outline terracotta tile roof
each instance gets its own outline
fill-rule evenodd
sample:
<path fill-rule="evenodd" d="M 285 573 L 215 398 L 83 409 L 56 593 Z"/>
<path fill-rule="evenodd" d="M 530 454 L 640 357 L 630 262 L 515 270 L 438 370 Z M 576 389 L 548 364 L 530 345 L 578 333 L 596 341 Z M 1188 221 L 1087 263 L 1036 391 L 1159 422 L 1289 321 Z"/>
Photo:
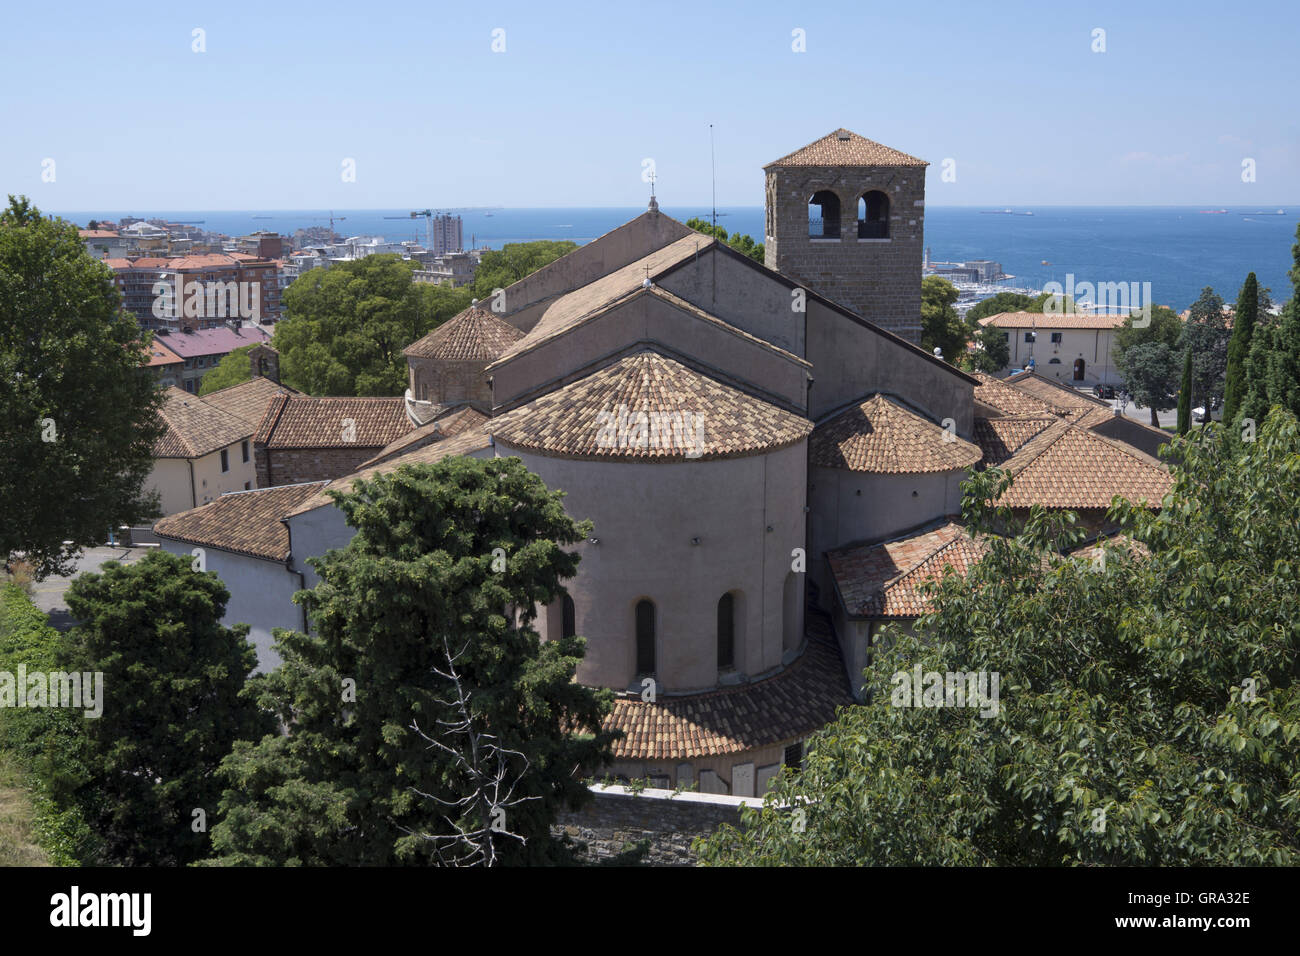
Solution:
<path fill-rule="evenodd" d="M 413 426 L 406 413 L 404 397 L 319 397 L 286 394 L 273 397 L 254 439 L 270 448 L 322 448 L 339 447 L 382 448 L 412 430 Z M 353 422 L 350 440 L 345 440 L 345 423 L 348 419 Z"/>
<path fill-rule="evenodd" d="M 456 436 L 466 431 L 480 429 L 490 418 L 477 409 L 465 404 L 445 411 L 433 420 L 412 430 L 385 447 L 361 466 L 366 467 L 435 442 Z"/>
<path fill-rule="evenodd" d="M 491 447 L 491 439 L 486 430 L 479 428 L 473 428 L 451 437 L 424 445 L 400 455 L 387 458 L 374 465 L 367 464 L 357 471 L 330 481 L 314 495 L 298 503 L 288 514 L 294 515 L 325 506 L 333 506 L 333 499 L 324 493 L 328 490 L 347 492 L 352 491 L 354 481 L 371 479 L 380 474 L 391 472 L 405 465 L 434 463 L 444 458 L 459 455 L 468 455 Z"/>
<path fill-rule="evenodd" d="M 1025 394 L 1058 409 L 1067 416 L 1077 418 L 1098 408 L 1109 409 L 1111 405 L 1106 401 L 1084 394 L 1069 386 L 1031 371 L 1025 371 L 1001 380 L 1005 384 L 1011 386 Z"/>
<path fill-rule="evenodd" d="M 290 551 L 289 531 L 281 520 L 295 506 L 318 492 L 326 482 L 312 482 L 228 494 L 197 508 L 161 519 L 154 526 L 155 534 L 170 539 L 277 561 L 287 561 Z"/>
<path fill-rule="evenodd" d="M 1070 552 L 1071 556 L 1092 560 L 1101 553 L 1105 545 L 1122 552 L 1126 552 L 1131 556 L 1140 558 L 1149 556 L 1151 552 L 1147 545 L 1125 534 L 1117 534 L 1112 537 L 1101 539 L 1080 547 Z"/>
<path fill-rule="evenodd" d="M 662 273 L 716 244 L 715 239 L 693 231 L 688 235 L 676 240 L 625 266 L 608 273 L 557 298 L 545 311 L 536 325 L 527 335 L 510 345 L 496 361 L 503 362 L 563 334 L 611 303 L 640 291 L 646 278 L 654 280 Z"/>
<path fill-rule="evenodd" d="M 1102 418 L 1100 414 L 1089 414 L 1080 423 L 1090 428 L 1095 434 L 1128 444 L 1158 460 L 1160 448 L 1172 440 L 1171 434 L 1162 430 L 1123 416 L 1115 416 L 1112 411 Z"/>
<path fill-rule="evenodd" d="M 247 421 L 255 431 L 264 418 L 270 402 L 278 394 L 298 395 L 298 391 L 290 387 L 259 376 L 248 381 L 211 392 L 202 397 L 202 401 Z"/>
<path fill-rule="evenodd" d="M 511 345 L 525 336 L 522 331 L 500 319 L 484 308 L 472 306 L 447 321 L 404 349 L 403 355 L 414 357 L 458 361 L 495 360 Z"/>
<path fill-rule="evenodd" d="M 929 601 L 922 591 L 922 584 L 941 578 L 948 566 L 964 577 L 987 551 L 987 546 L 972 539 L 956 521 L 947 522 L 888 541 L 828 551 L 827 558 L 839 597 L 848 615 L 854 618 L 910 618 L 919 616 L 929 610 Z"/>
<path fill-rule="evenodd" d="M 974 400 L 1004 415 L 1017 416 L 1037 415 L 1048 413 L 1055 415 L 1063 414 L 1069 409 L 1058 402 L 1050 402 L 986 373 L 977 371 L 972 373 L 981 383 L 974 390 Z"/>
<path fill-rule="evenodd" d="M 1122 315 L 1091 314 L 1078 312 L 1055 314 L 1022 312 L 1001 313 L 979 319 L 981 326 L 991 325 L 1003 329 L 1045 329 L 1100 330 L 1117 329 L 1123 325 L 1127 317 Z"/>
<path fill-rule="evenodd" d="M 93 229 L 81 229 L 78 236 L 83 239 L 110 238 L 119 238 L 118 232 L 113 230 Z"/>
<path fill-rule="evenodd" d="M 165 401 L 159 413 L 165 425 L 165 431 L 155 443 L 153 453 L 155 458 L 173 458 L 196 459 L 251 437 L 254 429 L 249 423 L 227 412 L 208 404 L 201 399 L 178 388 L 172 386 L 167 388 Z"/>
<path fill-rule="evenodd" d="M 810 620 L 808 644 L 804 653 L 777 675 L 750 684 L 682 697 L 660 696 L 653 704 L 636 697 L 619 697 L 603 725 L 606 730 L 621 729 L 626 735 L 612 747 L 616 760 L 689 760 L 740 752 L 799 739 L 835 720 L 837 708 L 853 704 L 840 656 L 825 624 L 818 634 L 815 622 Z"/>
<path fill-rule="evenodd" d="M 161 343 L 154 341 L 149 346 L 151 358 L 148 364 L 150 367 L 184 363 L 184 359 Z"/>
<path fill-rule="evenodd" d="M 861 472 L 911 474 L 961 470 L 980 462 L 981 452 L 978 447 L 933 423 L 891 398 L 878 394 L 837 413 L 817 426 L 810 443 L 810 460 L 812 464 Z"/>
<path fill-rule="evenodd" d="M 1102 437 L 1087 429 L 1062 421 L 1051 426 L 1032 438 L 1000 466 L 1014 474 L 1013 484 L 997 503 L 1022 509 L 1037 504 L 1053 508 L 1108 508 L 1114 496 L 1118 495 L 1135 502 L 1144 500 L 1157 507 L 1172 484 L 1172 476 L 1163 464 L 1131 446 Z"/>
<path fill-rule="evenodd" d="M 766 165 L 764 169 L 781 166 L 927 166 L 928 162 L 878 143 L 842 128 Z"/>
<path fill-rule="evenodd" d="M 625 461 L 680 461 L 740 457 L 788 446 L 806 437 L 812 431 L 812 422 L 710 378 L 656 352 L 647 349 L 628 356 L 580 380 L 490 420 L 489 428 L 496 439 L 523 450 L 570 458 Z"/>
<path fill-rule="evenodd" d="M 974 433 L 976 441 L 982 452 L 982 464 L 987 467 L 999 465 L 1008 459 L 1029 440 L 1053 424 L 1057 419 L 1050 415 L 1019 417 L 1005 417 L 989 419 L 977 416 L 974 420 Z"/>

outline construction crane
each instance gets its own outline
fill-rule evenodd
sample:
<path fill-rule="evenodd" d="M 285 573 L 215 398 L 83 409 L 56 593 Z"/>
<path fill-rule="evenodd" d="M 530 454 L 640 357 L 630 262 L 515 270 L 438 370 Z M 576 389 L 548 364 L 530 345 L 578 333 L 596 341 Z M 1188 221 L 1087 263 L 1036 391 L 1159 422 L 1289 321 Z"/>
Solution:
<path fill-rule="evenodd" d="M 335 217 L 331 209 L 329 217 L 313 217 L 308 220 L 318 222 L 328 219 L 330 226 L 330 240 L 333 241 L 335 236 L 334 225 L 335 221 L 345 221 L 347 217 L 343 216 Z"/>
<path fill-rule="evenodd" d="M 384 219 L 401 219 L 406 218 L 413 219 L 421 217 L 425 218 L 426 222 L 426 251 L 432 253 L 433 249 L 432 229 L 431 224 L 432 220 L 435 216 L 435 211 L 428 209 L 415 211 L 410 212 L 408 217 L 394 216 L 385 216 Z"/>

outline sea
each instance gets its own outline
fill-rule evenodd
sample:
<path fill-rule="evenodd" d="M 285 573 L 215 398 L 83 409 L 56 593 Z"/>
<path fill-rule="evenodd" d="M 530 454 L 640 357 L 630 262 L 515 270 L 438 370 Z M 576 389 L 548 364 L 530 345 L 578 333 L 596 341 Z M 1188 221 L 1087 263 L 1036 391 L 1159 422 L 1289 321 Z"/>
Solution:
<path fill-rule="evenodd" d="M 934 261 L 995 260 L 1010 276 L 1008 287 L 1040 289 L 1048 282 L 1072 283 L 1150 283 L 1151 301 L 1182 311 L 1196 299 L 1204 286 L 1212 286 L 1227 302 L 1234 302 L 1245 276 L 1253 270 L 1277 303 L 1293 294 L 1288 276 L 1300 210 L 1300 203 L 1282 207 L 1076 207 L 1062 206 L 990 208 L 927 206 L 924 241 Z M 587 243 L 645 211 L 642 207 L 526 208 L 438 209 L 461 216 L 466 247 L 498 248 L 507 243 L 548 239 Z M 110 211 L 100 210 L 56 213 L 83 226 L 91 219 L 119 220 L 126 215 L 198 224 L 205 230 L 237 236 L 265 229 L 292 236 L 296 229 L 329 225 L 329 210 L 201 211 L 149 210 Z M 334 230 L 342 236 L 382 236 L 386 241 L 425 240 L 424 219 L 410 219 L 408 210 L 334 210 Z M 718 208 L 717 223 L 730 232 L 762 237 L 765 216 L 761 206 Z M 662 206 L 664 212 L 680 220 L 713 215 L 710 208 Z"/>

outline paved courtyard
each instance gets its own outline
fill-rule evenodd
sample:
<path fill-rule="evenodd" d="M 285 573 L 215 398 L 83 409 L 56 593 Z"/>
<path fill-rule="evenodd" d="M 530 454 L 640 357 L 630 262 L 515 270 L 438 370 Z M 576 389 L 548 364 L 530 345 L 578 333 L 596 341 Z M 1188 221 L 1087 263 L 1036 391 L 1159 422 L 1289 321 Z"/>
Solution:
<path fill-rule="evenodd" d="M 66 592 L 73 579 L 81 573 L 98 571 L 106 562 L 115 560 L 128 565 L 137 561 L 151 549 L 103 546 L 87 549 L 75 563 L 75 570 L 71 576 L 53 576 L 33 584 L 33 602 L 49 615 L 51 624 L 60 630 L 67 630 L 75 624 L 67 608 L 65 601 Z"/>

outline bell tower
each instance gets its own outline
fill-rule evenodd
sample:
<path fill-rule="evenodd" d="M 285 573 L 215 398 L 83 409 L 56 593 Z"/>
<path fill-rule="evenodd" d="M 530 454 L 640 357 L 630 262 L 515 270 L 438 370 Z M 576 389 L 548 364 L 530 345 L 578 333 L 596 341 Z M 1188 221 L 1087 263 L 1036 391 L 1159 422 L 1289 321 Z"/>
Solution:
<path fill-rule="evenodd" d="M 880 326 L 914 343 L 920 343 L 920 291 L 923 244 L 925 161 L 841 129 L 765 166 L 765 264 Z"/>

